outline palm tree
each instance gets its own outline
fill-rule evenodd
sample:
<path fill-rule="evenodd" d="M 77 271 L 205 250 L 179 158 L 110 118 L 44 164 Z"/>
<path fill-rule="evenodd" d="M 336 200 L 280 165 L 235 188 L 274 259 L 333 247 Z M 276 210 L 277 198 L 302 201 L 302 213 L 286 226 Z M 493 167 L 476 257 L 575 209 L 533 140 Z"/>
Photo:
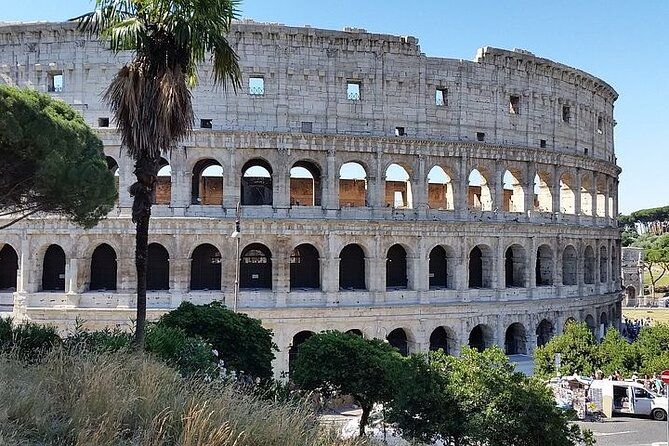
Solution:
<path fill-rule="evenodd" d="M 226 39 L 232 21 L 237 15 L 238 0 L 96 0 L 96 10 L 71 20 L 78 22 L 80 30 L 107 40 L 113 52 L 129 50 L 135 52 L 132 60 L 118 71 L 103 96 L 115 117 L 123 144 L 135 162 L 135 173 L 137 181 L 128 189 L 133 200 L 132 220 L 136 225 L 137 314 L 135 342 L 139 349 L 143 347 L 146 312 L 146 276 L 148 249 L 148 232 L 152 201 L 161 154 L 168 151 L 189 135 L 194 120 L 190 89 L 198 82 L 197 65 L 211 56 L 213 82 L 224 87 L 230 82 L 235 91 L 242 84 L 237 55 Z"/>

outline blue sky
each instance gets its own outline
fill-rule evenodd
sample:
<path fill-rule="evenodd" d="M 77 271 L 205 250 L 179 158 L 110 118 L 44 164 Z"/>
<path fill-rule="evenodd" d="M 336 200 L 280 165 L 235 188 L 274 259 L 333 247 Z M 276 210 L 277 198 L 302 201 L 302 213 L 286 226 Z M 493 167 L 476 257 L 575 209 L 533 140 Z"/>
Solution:
<path fill-rule="evenodd" d="M 669 163 L 665 163 L 669 150 L 669 59 L 666 55 L 669 44 L 669 0 L 555 0 L 550 2 L 533 0 L 426 0 L 416 1 L 378 0 L 244 0 L 241 5 L 241 16 L 255 20 L 336 29 L 348 26 L 364 28 L 369 31 L 418 37 L 423 52 L 427 55 L 472 60 L 478 47 L 524 48 L 539 56 L 582 69 L 601 78 L 613 86 L 620 95 L 615 107 L 615 138 L 618 163 L 623 169 L 620 186 L 620 212 L 627 213 L 642 208 L 669 205 Z M 0 11 L 0 21 L 58 21 L 82 14 L 93 7 L 94 2 L 87 0 L 25 0 L 17 2 L 3 0 L 4 6 Z"/>

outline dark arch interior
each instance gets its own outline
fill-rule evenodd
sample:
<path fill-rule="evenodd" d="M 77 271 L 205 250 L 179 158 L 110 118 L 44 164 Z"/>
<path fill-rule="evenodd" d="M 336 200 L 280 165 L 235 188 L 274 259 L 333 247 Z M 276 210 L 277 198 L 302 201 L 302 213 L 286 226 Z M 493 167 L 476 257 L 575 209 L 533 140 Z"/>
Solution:
<path fill-rule="evenodd" d="M 446 354 L 450 354 L 450 349 L 449 338 L 448 333 L 444 327 L 437 327 L 432 333 L 429 340 L 430 344 L 429 348 L 431 352 L 432 351 L 436 351 L 440 349 Z"/>
<path fill-rule="evenodd" d="M 430 288 L 449 288 L 447 271 L 448 263 L 447 255 L 445 250 L 442 246 L 437 246 L 430 251 L 429 262 L 429 284 Z"/>
<path fill-rule="evenodd" d="M 350 334 L 355 335 L 361 337 L 363 337 L 363 334 L 361 330 L 357 329 L 351 329 L 345 332 L 348 334 Z"/>
<path fill-rule="evenodd" d="M 543 246 L 538 248 L 537 253 L 535 269 L 536 286 L 548 286 L 553 285 L 553 273 L 552 256 L 549 247 Z"/>
<path fill-rule="evenodd" d="M 483 265 L 482 252 L 478 246 L 474 247 L 470 253 L 469 262 L 469 288 L 481 288 L 483 285 Z"/>
<path fill-rule="evenodd" d="M 340 289 L 351 290 L 362 290 L 366 289 L 365 278 L 365 258 L 363 250 L 359 245 L 351 244 L 343 248 L 340 254 L 340 258 L 339 279 Z"/>
<path fill-rule="evenodd" d="M 397 328 L 390 332 L 387 337 L 389 344 L 398 350 L 402 356 L 408 356 L 409 352 L 408 345 L 408 339 L 405 331 L 401 328 Z"/>
<path fill-rule="evenodd" d="M 548 343 L 553 336 L 554 329 L 552 323 L 545 319 L 543 319 L 538 326 L 536 331 L 537 339 L 537 346 L 539 347 L 544 345 Z"/>
<path fill-rule="evenodd" d="M 211 244 L 204 244 L 196 247 L 191 256 L 191 277 L 190 290 L 221 290 L 221 255 L 219 250 Z"/>
<path fill-rule="evenodd" d="M 319 254 L 315 247 L 309 244 L 303 244 L 296 247 L 293 251 L 290 261 L 290 285 L 291 289 L 297 289 L 301 288 L 308 289 L 317 289 L 320 285 L 320 273 Z"/>
<path fill-rule="evenodd" d="M 161 245 L 157 243 L 152 243 L 148 246 L 147 269 L 147 290 L 153 291 L 158 290 L 169 290 L 169 255 L 166 249 Z"/>
<path fill-rule="evenodd" d="M 266 161 L 259 159 L 255 159 L 247 162 L 242 169 L 241 186 L 241 205 L 273 205 L 273 193 L 272 170 L 270 165 Z M 254 166 L 262 167 L 269 173 L 270 177 L 258 176 L 244 176 L 247 170 Z"/>
<path fill-rule="evenodd" d="M 60 291 L 65 290 L 65 268 L 66 260 L 64 251 L 59 245 L 50 245 L 47 250 L 44 256 L 43 272 L 42 277 L 42 289 L 45 291 Z"/>
<path fill-rule="evenodd" d="M 489 347 L 488 340 L 486 334 L 487 331 L 485 325 L 479 324 L 472 329 L 469 336 L 469 347 L 476 350 L 480 352 L 484 350 Z"/>
<path fill-rule="evenodd" d="M 523 325 L 519 323 L 512 323 L 507 329 L 505 335 L 505 353 L 508 355 L 527 354 L 526 337 L 526 331 Z"/>
<path fill-rule="evenodd" d="M 117 290 L 117 258 L 116 253 L 112 247 L 107 244 L 100 244 L 93 252 L 91 260 L 90 284 L 89 288 L 91 291 L 106 290 Z"/>
<path fill-rule="evenodd" d="M 241 254 L 240 265 L 240 288 L 247 289 L 272 289 L 272 268 L 271 253 L 267 247 L 261 244 L 255 243 L 245 247 Z"/>
<path fill-rule="evenodd" d="M 406 288 L 408 283 L 407 276 L 407 269 L 406 250 L 400 245 L 393 245 L 388 251 L 386 262 L 386 284 L 387 288 Z"/>
<path fill-rule="evenodd" d="M 15 291 L 17 286 L 18 256 L 16 252 L 10 244 L 5 244 L 0 251 L 0 290 Z"/>
<path fill-rule="evenodd" d="M 153 204 L 164 205 L 169 205 L 171 202 L 171 176 L 158 176 L 155 183 L 152 196 Z M 166 159 L 161 157 L 159 163 L 158 170 L 169 165 L 169 163 Z"/>

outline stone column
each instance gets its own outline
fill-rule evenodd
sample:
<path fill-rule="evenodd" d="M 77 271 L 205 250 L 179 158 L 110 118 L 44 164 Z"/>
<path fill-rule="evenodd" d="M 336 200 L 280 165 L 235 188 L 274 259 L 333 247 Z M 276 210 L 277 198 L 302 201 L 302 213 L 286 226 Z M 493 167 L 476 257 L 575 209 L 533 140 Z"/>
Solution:
<path fill-rule="evenodd" d="M 75 294 L 78 292 L 77 287 L 78 263 L 78 259 L 70 257 L 69 256 L 66 260 L 65 275 L 65 292 L 68 294 Z"/>
<path fill-rule="evenodd" d="M 273 207 L 277 209 L 286 209 L 290 207 L 290 166 L 280 163 L 274 167 L 277 169 L 273 172 L 273 179 L 274 183 L 273 188 Z M 279 149 L 279 159 L 286 159 L 290 154 L 287 149 Z"/>
<path fill-rule="evenodd" d="M 418 165 L 417 174 L 415 172 L 411 182 L 413 197 L 413 208 L 417 210 L 418 218 L 423 219 L 426 217 L 428 205 L 427 195 L 427 175 L 425 171 L 425 158 L 422 154 L 418 154 Z"/>
<path fill-rule="evenodd" d="M 529 245 L 528 250 L 526 261 L 526 275 L 528 283 L 525 285 L 528 289 L 528 297 L 532 298 L 536 290 L 536 279 L 537 281 L 536 273 L 537 251 L 535 236 L 531 236 L 528 241 Z"/>
<path fill-rule="evenodd" d="M 499 162 L 495 162 L 495 170 L 492 174 L 493 178 L 492 184 L 488 184 L 488 187 L 492 189 L 491 193 L 493 197 L 492 210 L 497 212 L 497 220 L 503 220 L 504 216 L 503 201 L 503 194 L 504 190 L 503 183 L 503 171 Z"/>
<path fill-rule="evenodd" d="M 559 172 L 556 166 L 552 166 L 551 173 L 552 184 L 551 188 L 552 200 L 552 211 L 554 215 L 558 213 L 562 213 L 561 204 L 560 197 L 561 199 L 561 192 Z"/>
<path fill-rule="evenodd" d="M 326 162 L 326 176 L 323 177 L 322 181 L 325 186 L 324 190 L 323 203 L 324 207 L 329 210 L 335 210 L 339 209 L 339 173 L 336 169 L 336 165 L 335 150 L 328 150 Z"/>
<path fill-rule="evenodd" d="M 499 297 L 503 292 L 502 288 L 505 288 L 505 261 L 504 263 L 505 256 L 504 247 L 501 241 L 501 237 L 497 236 L 494 240 L 494 244 L 492 248 L 492 273 L 493 275 L 491 283 L 491 287 L 497 290 Z"/>
<path fill-rule="evenodd" d="M 524 206 L 525 218 L 529 221 L 531 216 L 534 211 L 534 173 L 536 173 L 536 163 L 527 163 L 525 171 L 526 178 L 525 185 Z"/>
<path fill-rule="evenodd" d="M 231 209 L 234 215 L 237 203 L 241 201 L 241 180 L 243 173 L 241 170 L 242 166 L 237 166 L 234 147 L 228 151 L 228 152 L 223 164 L 223 207 L 227 209 Z"/>
<path fill-rule="evenodd" d="M 574 187 L 574 199 L 575 197 L 574 210 L 575 214 L 580 218 L 581 212 L 581 191 L 582 185 L 581 176 L 581 172 L 580 168 L 576 168 L 576 177 L 574 183 L 573 189 Z"/>

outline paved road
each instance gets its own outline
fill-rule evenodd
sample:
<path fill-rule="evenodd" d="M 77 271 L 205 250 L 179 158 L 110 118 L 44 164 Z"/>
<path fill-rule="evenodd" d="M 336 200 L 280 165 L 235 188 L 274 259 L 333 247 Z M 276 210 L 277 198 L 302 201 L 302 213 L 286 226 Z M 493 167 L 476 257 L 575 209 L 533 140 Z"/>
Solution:
<path fill-rule="evenodd" d="M 610 419 L 606 419 L 601 422 L 589 423 L 581 422 L 577 423 L 582 427 L 592 430 L 597 441 L 597 446 L 651 446 L 657 442 L 667 442 L 667 426 L 666 422 L 659 422 L 644 418 L 620 417 L 615 417 Z"/>

